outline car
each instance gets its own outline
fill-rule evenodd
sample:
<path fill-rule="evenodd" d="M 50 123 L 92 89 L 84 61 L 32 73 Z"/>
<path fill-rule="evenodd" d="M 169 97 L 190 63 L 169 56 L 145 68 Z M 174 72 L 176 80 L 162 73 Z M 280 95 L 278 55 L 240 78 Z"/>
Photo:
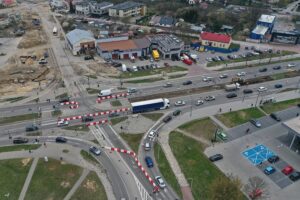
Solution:
<path fill-rule="evenodd" d="M 218 60 L 214 57 L 211 58 L 213 62 L 217 62 Z"/>
<path fill-rule="evenodd" d="M 181 114 L 181 110 L 176 110 L 173 112 L 173 116 L 177 116 Z"/>
<path fill-rule="evenodd" d="M 278 89 L 278 88 L 282 88 L 283 86 L 284 85 L 277 83 L 279 84 L 275 84 L 274 87 Z"/>
<path fill-rule="evenodd" d="M 273 70 L 280 70 L 281 68 L 281 66 L 275 66 L 274 65 Z"/>
<path fill-rule="evenodd" d="M 294 182 L 300 179 L 300 172 L 294 172 L 289 176 L 290 180 L 294 181 Z"/>
<path fill-rule="evenodd" d="M 177 100 L 179 101 L 176 101 L 174 105 L 177 106 L 184 106 L 186 104 L 185 101 L 181 100 Z"/>
<path fill-rule="evenodd" d="M 173 85 L 174 84 L 167 82 L 169 83 L 164 84 L 164 86 L 162 87 L 169 88 L 167 87 L 172 87 Z"/>
<path fill-rule="evenodd" d="M 156 176 L 155 179 L 160 188 L 162 188 L 162 189 L 166 187 L 166 185 L 163 180 L 160 176 Z"/>
<path fill-rule="evenodd" d="M 151 130 L 148 135 L 148 137 L 150 140 L 154 140 L 154 139 L 156 135 L 156 131 L 152 130 Z"/>
<path fill-rule="evenodd" d="M 213 77 L 203 77 L 203 79 L 201 79 L 205 82 L 208 82 L 213 80 Z"/>
<path fill-rule="evenodd" d="M 253 93 L 253 90 L 251 89 L 244 89 L 243 92 L 245 94 L 249 94 Z"/>
<path fill-rule="evenodd" d="M 276 113 L 272 113 L 271 112 L 270 117 L 277 121 L 281 121 L 281 118 L 279 117 L 278 116 Z"/>
<path fill-rule="evenodd" d="M 260 123 L 261 122 L 256 119 L 253 118 L 248 121 L 258 128 L 259 128 L 263 125 Z"/>
<path fill-rule="evenodd" d="M 189 85 L 192 84 L 192 81 L 190 80 L 186 80 L 188 81 L 185 81 L 181 84 L 185 85 Z"/>
<path fill-rule="evenodd" d="M 276 169 L 275 168 L 271 166 L 267 166 L 264 170 L 264 172 L 266 175 L 270 175 L 276 172 Z"/>
<path fill-rule="evenodd" d="M 202 105 L 203 103 L 204 105 L 204 101 L 200 99 L 198 100 L 197 100 L 195 105 L 198 106 Z"/>
<path fill-rule="evenodd" d="M 206 58 L 207 63 L 208 62 L 212 62 L 213 61 L 212 58 L 208 58 L 210 57 Z"/>
<path fill-rule="evenodd" d="M 132 68 L 134 72 L 137 72 L 138 70 L 137 66 L 133 66 Z"/>
<path fill-rule="evenodd" d="M 228 78 L 228 75 L 226 74 L 222 74 L 218 77 L 221 79 Z"/>
<path fill-rule="evenodd" d="M 286 175 L 287 175 L 291 174 L 294 170 L 292 166 L 289 165 L 287 166 L 282 169 L 282 173 Z"/>
<path fill-rule="evenodd" d="M 150 62 L 153 63 L 154 62 L 153 58 L 150 58 Z"/>
<path fill-rule="evenodd" d="M 228 137 L 227 136 L 223 131 L 218 131 L 217 134 L 218 137 L 224 141 L 227 140 Z"/>
<path fill-rule="evenodd" d="M 101 154 L 100 148 L 99 150 L 97 147 L 93 146 L 92 145 L 89 149 L 89 151 L 93 153 L 93 154 L 97 156 Z"/>
<path fill-rule="evenodd" d="M 39 60 L 39 64 L 44 65 L 42 64 L 47 64 L 47 60 L 44 58 L 43 58 Z"/>
<path fill-rule="evenodd" d="M 270 157 L 269 156 L 268 161 L 270 163 L 275 163 L 279 161 L 279 156 L 275 155 L 274 155 Z"/>
<path fill-rule="evenodd" d="M 230 93 L 225 96 L 228 98 L 233 98 L 237 97 L 237 94 L 235 93 Z"/>
<path fill-rule="evenodd" d="M 221 61 L 221 60 L 219 56 L 215 56 L 217 57 L 214 57 L 216 61 Z"/>
<path fill-rule="evenodd" d="M 238 72 L 236 75 L 240 77 L 243 76 L 247 75 L 246 74 L 246 72 Z"/>
<path fill-rule="evenodd" d="M 91 116 L 83 116 L 82 118 L 82 122 L 89 122 L 94 120 L 95 119 Z"/>
<path fill-rule="evenodd" d="M 165 68 L 166 67 L 170 67 L 170 64 L 168 63 L 164 63 Z"/>
<path fill-rule="evenodd" d="M 84 60 L 90 60 L 95 58 L 91 55 L 86 55 L 84 58 Z"/>
<path fill-rule="evenodd" d="M 58 143 L 66 143 L 67 142 L 67 138 L 63 137 L 59 137 L 61 136 L 57 137 L 56 137 L 55 141 Z"/>
<path fill-rule="evenodd" d="M 65 98 L 61 98 L 59 101 L 59 103 L 63 103 L 71 101 L 70 100 L 70 98 L 68 97 L 64 97 Z"/>
<path fill-rule="evenodd" d="M 223 159 L 223 155 L 221 154 L 216 154 L 214 155 L 209 157 L 209 159 L 212 163 L 213 162 Z"/>
<path fill-rule="evenodd" d="M 152 168 L 154 165 L 152 158 L 150 156 L 146 156 L 145 159 L 146 164 L 148 168 Z"/>
<path fill-rule="evenodd" d="M 35 131 L 39 129 L 36 125 L 32 124 L 27 126 L 26 127 L 25 129 L 26 131 L 27 132 Z"/>
<path fill-rule="evenodd" d="M 291 63 L 286 66 L 289 68 L 297 66 L 293 63 Z"/>
<path fill-rule="evenodd" d="M 259 72 L 267 72 L 268 69 L 266 68 L 263 68 L 259 69 Z"/>
<path fill-rule="evenodd" d="M 21 137 L 17 137 L 13 139 L 13 143 L 16 144 L 21 144 L 28 143 L 28 139 L 26 138 Z"/>
<path fill-rule="evenodd" d="M 221 56 L 218 56 L 221 61 L 225 61 L 225 58 Z"/>
<path fill-rule="evenodd" d="M 67 126 L 69 125 L 69 122 L 62 119 L 58 121 L 57 124 L 58 127 Z"/>
<path fill-rule="evenodd" d="M 126 91 L 130 94 L 138 92 L 137 91 L 137 89 L 135 88 L 130 88 Z"/>
<path fill-rule="evenodd" d="M 261 189 L 258 188 L 249 193 L 249 197 L 252 199 L 255 199 L 261 196 L 263 192 Z"/>
<path fill-rule="evenodd" d="M 258 88 L 257 91 L 259 92 L 263 92 L 269 90 L 265 87 L 262 86 Z"/>
<path fill-rule="evenodd" d="M 145 142 L 144 145 L 144 150 L 147 151 L 151 150 L 151 143 L 149 142 Z"/>
<path fill-rule="evenodd" d="M 140 56 L 139 59 L 140 61 L 144 61 L 144 58 Z"/>
<path fill-rule="evenodd" d="M 110 114 L 109 112 L 109 117 L 115 117 L 120 116 L 120 113 L 116 112 L 111 112 Z"/>
<path fill-rule="evenodd" d="M 166 116 L 163 120 L 164 123 L 167 123 L 172 120 L 172 116 L 168 115 L 169 116 Z"/>
<path fill-rule="evenodd" d="M 232 55 L 228 55 L 227 58 L 230 59 L 234 59 Z"/>
<path fill-rule="evenodd" d="M 207 101 L 211 101 L 215 100 L 215 97 L 210 95 L 208 96 L 206 96 L 204 100 Z"/>

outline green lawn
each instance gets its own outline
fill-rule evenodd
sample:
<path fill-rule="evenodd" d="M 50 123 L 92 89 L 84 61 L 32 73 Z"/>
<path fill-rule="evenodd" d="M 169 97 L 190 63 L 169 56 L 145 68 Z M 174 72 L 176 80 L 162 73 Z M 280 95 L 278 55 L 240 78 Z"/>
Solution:
<path fill-rule="evenodd" d="M 122 106 L 121 102 L 118 100 L 112 100 L 114 101 L 110 101 L 110 104 L 114 107 Z"/>
<path fill-rule="evenodd" d="M 51 115 L 54 117 L 61 116 L 62 115 L 62 111 L 60 110 L 55 110 L 51 112 Z"/>
<path fill-rule="evenodd" d="M 32 200 L 59 199 L 63 199 L 69 191 L 73 186 L 80 176 L 82 172 L 82 168 L 63 162 L 49 158 L 48 162 L 45 162 L 44 159 L 39 159 L 38 163 L 27 192 L 24 200 Z"/>
<path fill-rule="evenodd" d="M 202 137 L 210 141 L 212 139 L 213 139 L 216 128 L 220 128 L 216 125 L 215 125 L 213 121 L 208 117 L 200 119 L 198 119 L 191 121 L 180 126 L 178 128 L 187 132 L 193 135 L 198 137 Z"/>
<path fill-rule="evenodd" d="M 71 200 L 108 200 L 104 187 L 98 177 L 96 173 L 92 171 L 93 172 L 90 172 L 77 190 L 71 198 Z"/>
<path fill-rule="evenodd" d="M 193 195 L 196 200 L 203 200 L 208 199 L 208 196 L 210 196 L 210 192 L 209 188 L 212 181 L 225 175 L 211 162 L 208 159 L 203 153 L 204 148 L 200 143 L 178 132 L 175 131 L 170 134 L 169 143 L 174 154 L 179 164 L 179 165 L 187 180 L 190 183 Z M 216 190 L 212 192 L 217 192 Z"/>
<path fill-rule="evenodd" d="M 149 119 L 153 121 L 156 121 L 160 119 L 163 115 L 163 113 L 144 113 L 146 114 L 141 114 L 142 116 Z"/>
<path fill-rule="evenodd" d="M 22 121 L 28 120 L 32 120 L 35 119 L 40 118 L 40 115 L 37 113 L 31 113 L 29 114 L 19 115 L 15 116 L 7 117 L 0 118 L 0 124 L 5 124 L 17 122 Z M 25 131 L 25 128 L 24 129 Z"/>
<path fill-rule="evenodd" d="M 2 199 L 17 200 L 22 189 L 29 170 L 32 162 L 32 158 L 25 158 L 23 159 L 18 159 L 0 160 L 0 177 L 1 175 L 0 184 L 0 199 Z M 9 193 L 9 197 L 4 197 Z"/>
<path fill-rule="evenodd" d="M 127 143 L 135 153 L 138 153 L 138 148 L 142 138 L 144 134 L 143 133 L 137 134 L 121 133 L 120 135 Z"/>
<path fill-rule="evenodd" d="M 26 145 L 18 145 L 4 146 L 0 147 L 0 153 L 5 152 L 17 151 L 30 150 L 28 149 L 33 150 L 37 149 L 42 145 L 40 144 L 32 144 L 28 145 L 24 144 Z"/>
<path fill-rule="evenodd" d="M 266 104 L 260 107 L 265 111 L 265 112 L 271 114 L 269 113 L 280 111 L 296 105 L 300 103 L 300 98 L 296 99 L 293 99 L 285 101 L 274 103 Z"/>
<path fill-rule="evenodd" d="M 86 88 L 86 89 L 89 95 L 90 94 L 95 94 L 99 93 L 100 90 L 98 89 L 90 88 Z"/>
<path fill-rule="evenodd" d="M 27 131 L 26 136 L 41 136 L 42 135 L 42 131 L 34 131 L 32 132 L 28 132 Z"/>
<path fill-rule="evenodd" d="M 99 164 L 99 163 L 91 154 L 91 153 L 84 150 L 81 150 L 80 153 L 83 158 L 89 162 L 91 162 L 93 164 Z"/>
<path fill-rule="evenodd" d="M 122 117 L 119 117 L 110 119 L 110 120 L 113 126 L 114 125 L 115 125 L 119 123 L 128 119 L 128 117 L 126 116 Z"/>
<path fill-rule="evenodd" d="M 69 97 L 67 92 L 64 93 L 55 97 L 55 99 L 60 99 L 64 98 Z"/>
<path fill-rule="evenodd" d="M 144 79 L 138 80 L 126 81 L 126 83 L 150 83 L 163 80 L 165 79 L 161 78 L 152 78 L 150 79 Z"/>
<path fill-rule="evenodd" d="M 174 66 L 170 67 L 165 67 L 151 70 L 147 70 L 134 72 L 124 72 L 122 73 L 120 78 L 128 78 L 139 77 L 152 75 L 166 73 L 170 73 L 180 71 L 187 71 L 187 69 L 183 67 L 177 66 Z"/>
<path fill-rule="evenodd" d="M 82 125 L 76 125 L 63 127 L 63 129 L 67 130 L 78 131 L 83 131 L 88 132 L 90 130 L 89 127 L 84 124 L 80 124 Z"/>
<path fill-rule="evenodd" d="M 154 154 L 157 165 L 163 177 L 166 181 L 174 190 L 179 196 L 180 197 L 182 198 L 182 195 L 180 186 L 170 166 L 169 162 L 168 162 L 164 153 L 161 147 L 158 143 L 155 143 L 154 148 Z"/>
<path fill-rule="evenodd" d="M 180 74 L 176 75 L 171 75 L 167 77 L 170 79 L 174 79 L 183 77 L 187 75 L 188 74 Z"/>
<path fill-rule="evenodd" d="M 216 116 L 225 126 L 230 127 L 230 128 L 247 122 L 252 118 L 259 118 L 265 115 L 262 112 L 256 108 L 247 108 L 249 109 L 245 109 L 232 112 L 225 113 L 220 115 L 216 115 Z"/>

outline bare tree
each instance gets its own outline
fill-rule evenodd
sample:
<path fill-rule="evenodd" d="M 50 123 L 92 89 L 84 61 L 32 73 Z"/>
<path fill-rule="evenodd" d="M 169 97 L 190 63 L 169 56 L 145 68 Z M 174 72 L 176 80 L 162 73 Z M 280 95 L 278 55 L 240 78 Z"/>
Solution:
<path fill-rule="evenodd" d="M 244 187 L 245 192 L 248 194 L 249 194 L 250 199 L 254 200 L 258 200 L 268 199 L 269 195 L 268 186 L 266 182 L 261 178 L 257 176 L 253 176 L 255 177 L 250 177 L 248 180 L 248 182 Z"/>

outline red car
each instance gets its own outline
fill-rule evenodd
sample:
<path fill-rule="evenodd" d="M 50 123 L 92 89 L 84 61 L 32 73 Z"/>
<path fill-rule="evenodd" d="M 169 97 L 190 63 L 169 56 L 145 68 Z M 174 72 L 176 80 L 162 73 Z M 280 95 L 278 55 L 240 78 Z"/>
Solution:
<path fill-rule="evenodd" d="M 254 199 L 261 196 L 263 192 L 262 191 L 262 190 L 258 188 L 259 189 L 256 189 L 249 194 L 249 197 L 252 199 Z"/>
<path fill-rule="evenodd" d="M 184 59 L 183 62 L 188 65 L 192 65 L 193 61 L 192 63 L 192 60 L 188 59 Z"/>
<path fill-rule="evenodd" d="M 283 174 L 288 175 L 292 173 L 294 169 L 293 168 L 293 167 L 289 165 L 285 167 L 282 171 L 282 173 L 285 173 Z"/>

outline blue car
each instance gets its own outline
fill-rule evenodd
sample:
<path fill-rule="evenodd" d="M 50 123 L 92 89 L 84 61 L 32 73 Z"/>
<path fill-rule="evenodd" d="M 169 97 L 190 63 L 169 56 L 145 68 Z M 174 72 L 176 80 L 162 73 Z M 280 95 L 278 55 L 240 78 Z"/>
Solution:
<path fill-rule="evenodd" d="M 271 174 L 275 173 L 276 169 L 274 167 L 270 166 L 269 166 L 264 169 L 264 173 L 267 175 L 271 175 Z"/>
<path fill-rule="evenodd" d="M 145 160 L 146 164 L 148 168 L 152 168 L 154 164 L 153 165 L 153 161 L 151 157 L 147 156 L 146 155 Z"/>

